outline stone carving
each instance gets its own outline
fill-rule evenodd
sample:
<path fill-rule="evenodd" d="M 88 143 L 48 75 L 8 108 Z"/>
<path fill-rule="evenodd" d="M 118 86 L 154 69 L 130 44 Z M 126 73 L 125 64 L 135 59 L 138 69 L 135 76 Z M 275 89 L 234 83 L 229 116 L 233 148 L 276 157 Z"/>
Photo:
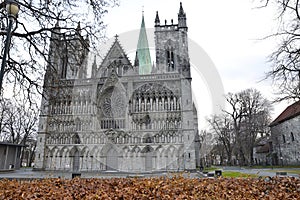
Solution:
<path fill-rule="evenodd" d="M 190 78 L 187 73 L 181 73 L 180 69 L 185 66 L 189 70 L 189 60 L 186 40 L 186 28 L 175 24 L 165 26 L 157 24 L 155 28 L 156 63 L 153 64 L 151 73 L 144 75 L 139 73 L 139 65 L 132 66 L 118 39 L 116 39 L 99 67 L 95 65 L 90 78 L 84 76 L 87 65 L 86 58 L 79 65 L 67 66 L 66 76 L 48 76 L 53 66 L 58 67 L 56 71 L 61 72 L 61 62 L 50 55 L 50 60 L 58 62 L 48 69 L 45 78 L 44 93 L 48 98 L 43 98 L 42 105 L 50 105 L 41 107 L 41 111 L 37 145 L 35 167 L 48 170 L 77 171 L 97 171 L 114 170 L 132 172 L 146 172 L 168 170 L 183 170 L 196 168 L 196 152 L 193 138 L 197 131 L 195 127 L 197 116 L 196 110 L 192 110 L 192 99 L 190 82 L 183 78 Z M 52 44 L 51 51 L 58 54 L 67 53 L 79 56 L 78 52 L 62 52 Z M 79 67 L 77 72 L 83 76 L 75 76 L 70 67 Z M 171 62 L 173 71 L 167 71 L 167 58 Z M 165 51 L 169 51 L 169 58 Z M 74 50 L 80 51 L 82 47 Z M 179 54 L 181 59 L 176 58 Z"/>
<path fill-rule="evenodd" d="M 124 97 L 118 88 L 113 87 L 109 87 L 111 88 L 106 89 L 102 94 L 98 96 L 99 100 L 98 101 L 98 112 L 101 112 L 105 117 L 109 118 L 113 118 L 124 117 L 125 109 L 126 108 L 125 101 Z"/>

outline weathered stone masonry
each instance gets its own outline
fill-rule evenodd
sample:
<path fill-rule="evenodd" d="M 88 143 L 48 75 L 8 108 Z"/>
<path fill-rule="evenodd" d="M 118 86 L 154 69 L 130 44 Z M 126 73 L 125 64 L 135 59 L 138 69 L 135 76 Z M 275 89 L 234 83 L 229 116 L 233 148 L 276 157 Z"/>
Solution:
<path fill-rule="evenodd" d="M 197 112 L 192 102 L 190 66 L 188 52 L 186 17 L 181 4 L 178 16 L 178 24 L 160 25 L 159 17 L 157 12 L 155 23 L 156 66 L 148 63 L 148 50 L 138 51 L 134 66 L 130 62 L 117 37 L 99 67 L 94 59 L 91 78 L 86 78 L 88 53 L 81 45 L 88 45 L 88 39 L 83 39 L 79 32 L 68 37 L 80 39 L 81 43 L 76 40 L 71 40 L 76 48 L 71 48 L 65 45 L 59 31 L 59 25 L 57 25 L 57 33 L 52 35 L 49 60 L 56 70 L 49 66 L 45 75 L 44 92 L 41 109 L 35 165 L 35 169 L 74 171 L 128 171 L 135 172 L 195 169 L 198 152 L 194 140 L 197 133 Z M 144 49 L 148 44 L 145 34 L 141 34 L 139 39 Z M 145 69 L 139 70 L 139 63 L 143 63 Z M 151 73 L 147 73 L 148 66 L 152 66 Z M 143 22 L 141 29 L 145 29 Z"/>

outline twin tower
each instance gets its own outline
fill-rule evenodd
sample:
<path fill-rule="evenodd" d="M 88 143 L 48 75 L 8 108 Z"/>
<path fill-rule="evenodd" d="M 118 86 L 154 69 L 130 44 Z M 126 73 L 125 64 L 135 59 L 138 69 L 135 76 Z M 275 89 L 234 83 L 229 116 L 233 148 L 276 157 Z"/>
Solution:
<path fill-rule="evenodd" d="M 190 77 L 190 69 L 188 51 L 188 39 L 187 34 L 188 28 L 186 22 L 186 15 L 184 11 L 181 2 L 180 7 L 178 15 L 178 24 L 174 24 L 172 18 L 171 24 L 167 24 L 167 19 L 162 24 L 159 17 L 158 11 L 156 12 L 155 23 L 155 44 L 156 66 L 152 66 L 149 49 L 145 26 L 144 19 L 143 15 L 142 20 L 138 43 L 135 64 L 135 66 L 139 66 L 139 74 L 162 73 L 174 72 L 176 71 L 182 73 L 186 78 Z"/>

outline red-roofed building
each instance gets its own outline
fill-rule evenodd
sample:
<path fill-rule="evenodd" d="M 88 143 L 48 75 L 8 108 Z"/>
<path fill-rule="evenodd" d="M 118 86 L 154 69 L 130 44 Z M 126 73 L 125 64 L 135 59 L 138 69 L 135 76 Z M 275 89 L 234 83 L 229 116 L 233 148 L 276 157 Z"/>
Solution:
<path fill-rule="evenodd" d="M 300 101 L 299 101 L 289 106 L 270 124 L 271 130 L 271 138 L 273 149 L 273 153 L 275 164 L 282 165 L 300 165 L 300 107 Z"/>

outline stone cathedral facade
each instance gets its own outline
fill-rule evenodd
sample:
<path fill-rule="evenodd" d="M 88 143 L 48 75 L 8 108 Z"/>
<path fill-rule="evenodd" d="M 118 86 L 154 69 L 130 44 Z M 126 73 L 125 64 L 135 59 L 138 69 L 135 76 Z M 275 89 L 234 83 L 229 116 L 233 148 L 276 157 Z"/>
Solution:
<path fill-rule="evenodd" d="M 108 171 L 141 172 L 191 170 L 196 168 L 199 151 L 196 138 L 198 133 L 197 122 L 197 111 L 192 101 L 191 76 L 189 60 L 186 16 L 181 3 L 178 15 L 178 23 L 161 24 L 158 13 L 155 18 L 155 45 L 156 63 L 152 65 L 149 51 L 147 35 L 143 15 L 134 64 L 129 60 L 117 37 L 101 64 L 97 66 L 95 56 L 91 71 L 91 76 L 87 77 L 87 64 L 89 52 L 86 48 L 90 41 L 81 37 L 80 31 L 68 36 L 71 45 L 67 45 L 64 38 L 62 38 L 57 24 L 57 32 L 52 35 L 49 56 L 49 66 L 46 72 L 39 124 L 38 139 L 34 168 L 44 170 L 83 171 Z"/>

